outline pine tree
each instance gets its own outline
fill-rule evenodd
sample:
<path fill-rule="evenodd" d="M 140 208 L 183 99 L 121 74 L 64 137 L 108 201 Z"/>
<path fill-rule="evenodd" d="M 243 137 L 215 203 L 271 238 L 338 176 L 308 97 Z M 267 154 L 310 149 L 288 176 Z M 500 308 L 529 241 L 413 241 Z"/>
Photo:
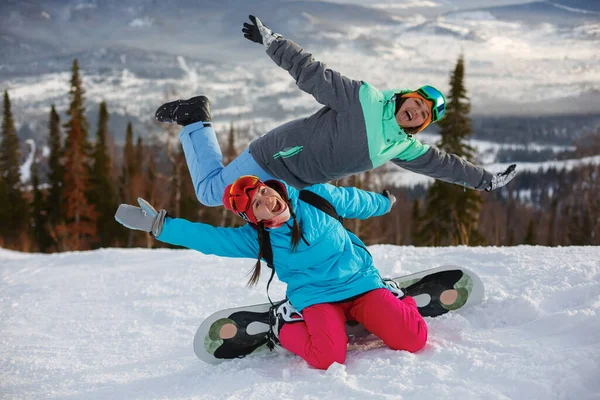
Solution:
<path fill-rule="evenodd" d="M 8 192 L 6 183 L 2 173 L 0 175 L 0 204 L 8 204 Z M 7 247 L 10 238 L 5 236 L 5 232 L 8 232 L 8 225 L 0 225 L 0 247 Z M 10 211 L 10 207 L 0 207 L 0 221 L 4 221 L 8 216 Z"/>
<path fill-rule="evenodd" d="M 66 248 L 72 250 L 87 250 L 96 239 L 96 214 L 93 205 L 89 204 L 90 147 L 88 140 L 88 124 L 84 114 L 83 97 L 83 90 L 79 73 L 78 63 L 76 58 L 73 63 L 70 93 L 71 101 L 68 113 L 70 119 L 65 125 L 67 133 L 65 155 L 64 202 L 65 224 L 58 228 L 59 234 L 63 240 Z"/>
<path fill-rule="evenodd" d="M 148 200 L 151 204 L 155 204 L 156 200 L 157 180 L 158 176 L 154 152 L 151 150 L 148 156 L 146 185 L 144 198 Z"/>
<path fill-rule="evenodd" d="M 133 198 L 131 186 L 131 177 L 133 174 L 135 167 L 135 162 L 133 142 L 133 129 L 131 123 L 128 123 L 126 133 L 126 139 L 123 151 L 121 171 L 119 178 L 119 197 L 121 203 L 125 203 L 132 204 Z"/>
<path fill-rule="evenodd" d="M 236 133 L 234 127 L 233 121 L 230 121 L 230 127 L 228 137 L 227 145 L 225 151 L 223 155 L 223 161 L 224 165 L 228 164 L 235 159 L 238 155 L 235 144 L 236 140 Z"/>
<path fill-rule="evenodd" d="M 2 200 L 2 222 L 0 225 L 0 232 L 4 239 L 4 243 L 16 249 L 23 249 L 28 228 L 28 206 L 22 192 L 23 185 L 21 181 L 20 164 L 20 155 L 19 140 L 16 134 L 16 130 L 12 113 L 10 100 L 7 90 L 4 93 L 4 103 L 2 127 L 2 135 L 0 143 L 0 174 L 3 182 L 0 186 L 3 192 L 0 196 Z"/>
<path fill-rule="evenodd" d="M 198 215 L 200 207 L 195 192 L 189 170 L 186 164 L 185 156 L 181 145 L 179 145 L 179 151 L 177 155 L 178 164 L 177 168 L 179 169 L 178 175 L 180 180 L 178 183 L 179 187 L 179 193 L 178 204 L 175 206 L 179 217 L 194 221 L 198 219 Z"/>
<path fill-rule="evenodd" d="M 138 167 L 136 164 L 136 154 L 134 146 L 134 142 L 133 127 L 130 121 L 127 126 L 126 135 L 126 140 L 123 152 L 123 156 L 120 179 L 120 195 L 121 203 L 132 204 L 136 204 L 137 194 L 142 192 L 137 191 L 136 184 L 136 176 L 138 171 Z M 132 230 L 122 231 L 126 237 L 126 247 L 134 247 L 136 240 L 140 235 L 136 235 Z"/>
<path fill-rule="evenodd" d="M 150 204 L 157 205 L 157 179 L 158 179 L 155 159 L 153 150 L 151 148 L 148 156 L 147 171 L 145 180 L 146 184 L 144 190 L 144 197 Z M 151 248 L 155 245 L 155 241 L 150 235 L 146 235 L 146 247 Z"/>
<path fill-rule="evenodd" d="M 528 224 L 527 229 L 526 235 L 524 239 L 524 244 L 531 245 L 535 245 L 536 243 L 536 227 L 534 219 L 531 219 Z"/>
<path fill-rule="evenodd" d="M 126 179 L 126 181 L 129 185 L 131 182 L 131 177 L 135 175 L 137 171 L 135 152 L 133 143 L 134 139 L 133 134 L 133 127 L 130 121 L 127 126 L 126 135 L 126 139 L 123 156 L 123 174 Z"/>
<path fill-rule="evenodd" d="M 33 189 L 33 200 L 31 206 L 33 236 L 38 249 L 42 252 L 47 252 L 53 243 L 51 238 L 46 229 L 47 225 L 47 215 L 44 209 L 44 204 L 45 204 L 43 192 L 39 188 L 40 183 L 39 176 L 39 168 L 37 160 L 34 159 L 31 169 L 31 181 Z"/>
<path fill-rule="evenodd" d="M 138 170 L 138 174 L 141 174 L 143 170 L 144 160 L 144 151 L 143 140 L 141 136 L 138 136 L 136 145 L 135 150 L 135 160 L 136 166 Z"/>
<path fill-rule="evenodd" d="M 95 208 L 97 212 L 97 218 L 96 223 L 97 227 L 98 239 L 96 246 L 103 247 L 109 247 L 114 245 L 116 239 L 120 232 L 120 227 L 113 217 L 118 206 L 112 174 L 112 160 L 109 153 L 107 145 L 109 138 L 108 126 L 109 120 L 109 115 L 106 103 L 102 102 L 99 108 L 98 129 L 96 135 L 96 141 L 93 147 L 92 157 L 93 161 L 91 172 L 90 187 L 90 202 Z"/>
<path fill-rule="evenodd" d="M 478 230 L 478 224 L 482 200 L 479 192 L 455 185 L 437 181 L 428 189 L 426 210 L 422 220 L 421 230 L 419 236 L 427 244 L 436 246 L 443 245 L 457 245 L 461 244 L 474 245 L 483 244 L 485 240 Z M 450 79 L 450 92 L 447 98 L 446 115 L 438 124 L 441 129 L 442 140 L 436 145 L 443 150 L 472 161 L 475 152 L 472 147 L 464 143 L 465 138 L 472 133 L 471 121 L 468 117 L 470 106 L 464 82 L 464 59 L 461 55 Z"/>
<path fill-rule="evenodd" d="M 508 233 L 507 244 L 509 246 L 514 246 L 515 244 L 515 234 L 514 229 L 510 228 Z"/>
<path fill-rule="evenodd" d="M 565 233 L 567 243 L 571 245 L 597 245 L 600 241 L 600 167 L 593 165 L 588 165 L 577 168 L 575 168 L 570 172 L 571 178 L 569 181 L 571 192 L 566 198 L 566 205 L 565 222 L 561 227 Z"/>
<path fill-rule="evenodd" d="M 415 246 L 421 246 L 421 239 L 418 234 L 420 230 L 420 221 L 421 217 L 420 213 L 419 202 L 417 198 L 413 202 L 411 217 L 411 244 Z"/>
<path fill-rule="evenodd" d="M 592 245 L 594 244 L 594 239 L 592 236 L 592 227 L 594 224 L 591 217 L 590 210 L 583 209 L 579 203 L 578 205 L 569 207 L 569 217 L 566 228 L 569 245 L 581 246 Z"/>
<path fill-rule="evenodd" d="M 85 118 L 84 95 L 85 92 L 83 88 L 79 67 L 77 59 L 74 59 L 72 66 L 72 76 L 70 82 L 70 86 L 69 95 L 71 99 L 70 106 L 68 110 L 68 115 L 70 119 L 64 126 L 67 130 L 67 135 L 65 145 L 65 149 L 68 149 L 70 145 L 69 141 L 70 137 L 68 133 L 73 129 L 71 124 L 76 123 L 80 134 L 79 143 L 84 155 L 88 156 L 91 152 L 91 147 L 88 135 L 89 125 L 87 119 Z"/>
<path fill-rule="evenodd" d="M 554 199 L 551 204 L 550 216 L 550 220 L 548 228 L 546 243 L 547 246 L 554 246 L 555 244 L 554 235 L 556 224 L 557 215 L 558 201 L 557 199 Z"/>
<path fill-rule="evenodd" d="M 134 152 L 134 158 L 135 166 L 132 171 L 133 175 L 130 177 L 131 181 L 131 188 L 133 191 L 133 197 L 137 198 L 144 195 L 146 191 L 146 177 L 144 169 L 144 148 L 142 136 L 138 136 Z M 147 246 L 149 239 L 148 235 L 142 232 L 134 232 L 134 246 Z"/>
<path fill-rule="evenodd" d="M 49 148 L 48 175 L 47 175 L 49 187 L 48 195 L 44 206 L 48 221 L 48 227 L 50 232 L 54 232 L 56 226 L 61 226 L 64 222 L 63 206 L 62 208 L 64 189 L 64 168 L 62 162 L 64 154 L 61 137 L 60 118 L 53 105 L 52 105 L 49 118 L 49 137 L 48 142 Z"/>

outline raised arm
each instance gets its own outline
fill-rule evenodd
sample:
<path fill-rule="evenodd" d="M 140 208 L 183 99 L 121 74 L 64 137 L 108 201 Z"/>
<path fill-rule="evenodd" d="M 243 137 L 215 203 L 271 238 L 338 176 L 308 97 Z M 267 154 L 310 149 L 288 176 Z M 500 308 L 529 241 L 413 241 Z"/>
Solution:
<path fill-rule="evenodd" d="M 318 184 L 306 188 L 303 190 L 310 190 L 328 200 L 334 207 L 340 216 L 346 218 L 351 218 L 366 219 L 371 217 L 384 215 L 391 209 L 392 203 L 389 197 L 382 194 L 366 191 L 352 187 L 338 187 L 328 184 Z"/>
<path fill-rule="evenodd" d="M 247 258 L 256 258 L 258 251 L 258 240 L 255 231 L 247 225 L 236 228 L 230 228 L 216 227 L 204 223 L 194 222 L 179 218 L 166 218 L 161 234 L 155 238 L 166 243 L 181 246 L 198 251 L 202 253 L 228 257 Z"/>
<path fill-rule="evenodd" d="M 157 211 L 143 199 L 138 198 L 139 207 L 124 204 L 120 205 L 115 215 L 115 219 L 124 226 L 131 229 L 149 232 L 159 240 L 163 242 L 196 250 L 205 254 L 212 254 L 226 257 L 255 258 L 258 253 L 258 244 L 257 233 L 248 225 L 238 228 L 221 228 L 202 223 L 194 223 L 184 219 L 168 217 L 166 210 Z"/>
<path fill-rule="evenodd" d="M 448 153 L 433 146 L 429 146 L 428 150 L 423 154 L 415 158 L 403 158 L 402 154 L 397 158 L 390 160 L 397 165 L 408 170 L 447 182 L 478 190 L 493 190 L 507 184 L 515 175 L 515 166 L 513 165 L 503 172 L 495 175 L 483 168 L 475 165 L 468 161 L 456 155 Z"/>
<path fill-rule="evenodd" d="M 305 51 L 293 41 L 284 39 L 281 35 L 274 33 L 263 25 L 258 18 L 250 16 L 252 24 L 245 23 L 243 30 L 247 39 L 264 44 L 267 53 L 277 65 L 289 72 L 300 89 L 311 95 L 320 103 L 338 111 L 342 111 L 359 102 L 359 90 L 363 82 L 350 79 L 333 70 L 329 69 L 324 63 L 315 60 L 311 54 Z"/>

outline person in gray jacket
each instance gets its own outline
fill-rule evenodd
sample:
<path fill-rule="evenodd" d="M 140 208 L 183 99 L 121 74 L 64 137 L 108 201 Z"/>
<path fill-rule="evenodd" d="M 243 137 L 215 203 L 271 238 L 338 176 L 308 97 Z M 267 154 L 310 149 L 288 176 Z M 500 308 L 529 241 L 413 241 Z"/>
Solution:
<path fill-rule="evenodd" d="M 354 80 L 328 68 L 296 44 L 265 27 L 257 17 L 250 16 L 251 23 L 245 23 L 242 31 L 247 39 L 264 45 L 267 53 L 277 65 L 289 72 L 300 89 L 312 95 L 324 107 L 312 115 L 285 123 L 252 142 L 241 155 L 225 167 L 222 163 L 222 156 L 211 121 L 209 100 L 204 96 L 167 103 L 158 108 L 155 115 L 158 121 L 184 125 L 179 135 L 198 198 L 202 204 L 209 206 L 221 206 L 223 189 L 242 175 L 256 175 L 262 180 L 279 179 L 298 189 L 339 179 L 376 168 L 389 161 L 408 170 L 476 190 L 494 190 L 507 184 L 516 174 L 514 163 L 504 172 L 494 174 L 457 156 L 421 142 L 413 135 L 444 116 L 446 105 L 442 93 L 428 85 L 415 90 L 391 90 L 379 91 L 367 82 Z"/>

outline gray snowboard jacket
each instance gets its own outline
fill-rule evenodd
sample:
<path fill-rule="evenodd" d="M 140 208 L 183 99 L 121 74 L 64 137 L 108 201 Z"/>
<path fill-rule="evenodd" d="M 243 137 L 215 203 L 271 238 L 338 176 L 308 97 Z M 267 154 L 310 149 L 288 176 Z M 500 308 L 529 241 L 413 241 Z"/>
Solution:
<path fill-rule="evenodd" d="M 492 173 L 455 155 L 447 153 L 433 146 L 423 144 L 412 135 L 407 134 L 398 124 L 395 117 L 395 94 L 408 92 L 410 90 L 395 90 L 379 91 L 366 82 L 349 79 L 318 61 L 292 41 L 281 38 L 273 42 L 266 52 L 277 65 L 289 72 L 300 89 L 312 95 L 324 107 L 312 115 L 285 123 L 252 142 L 249 149 L 253 158 L 265 171 L 299 189 L 312 185 L 339 179 L 376 168 L 388 161 L 408 170 L 444 181 L 479 190 L 483 190 L 490 185 Z"/>

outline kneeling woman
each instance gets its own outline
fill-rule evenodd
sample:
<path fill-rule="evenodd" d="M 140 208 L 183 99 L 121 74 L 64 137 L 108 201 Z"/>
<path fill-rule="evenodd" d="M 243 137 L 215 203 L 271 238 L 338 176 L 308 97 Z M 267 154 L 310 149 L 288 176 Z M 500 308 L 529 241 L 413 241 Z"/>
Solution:
<path fill-rule="evenodd" d="M 259 258 L 248 284 L 256 284 L 260 276 L 261 247 L 263 231 L 269 231 L 275 269 L 278 278 L 287 285 L 286 295 L 289 300 L 273 310 L 273 331 L 275 343 L 302 357 L 313 367 L 327 369 L 333 362 L 344 363 L 348 341 L 345 324 L 348 319 L 358 321 L 369 331 L 379 337 L 392 349 L 415 352 L 424 347 L 427 339 L 427 326 L 417 309 L 415 301 L 397 288 L 390 287 L 382 280 L 364 243 L 356 236 L 345 229 L 339 221 L 315 207 L 299 199 L 299 191 L 277 180 L 263 182 L 254 176 L 242 176 L 226 188 L 223 198 L 224 206 L 246 220 L 249 224 L 236 228 L 226 228 L 169 217 L 164 209 L 157 212 L 144 200 L 139 199 L 142 208 L 126 205 L 120 205 L 115 218 L 126 227 L 150 232 L 160 241 L 186 247 L 207 254 L 229 257 Z M 387 191 L 382 194 L 322 184 L 306 188 L 329 201 L 341 217 L 364 219 L 385 214 L 390 210 L 395 200 Z M 303 319 L 289 318 L 293 313 L 299 313 Z"/>

